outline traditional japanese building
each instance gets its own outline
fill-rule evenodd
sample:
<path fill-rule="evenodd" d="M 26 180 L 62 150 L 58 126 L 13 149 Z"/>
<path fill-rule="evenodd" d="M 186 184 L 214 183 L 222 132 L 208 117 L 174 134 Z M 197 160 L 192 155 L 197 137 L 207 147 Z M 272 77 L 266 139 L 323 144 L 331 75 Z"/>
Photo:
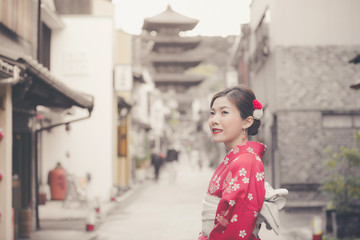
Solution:
<path fill-rule="evenodd" d="M 33 231 L 40 228 L 39 221 L 39 205 L 43 205 L 40 200 L 42 193 L 40 189 L 42 177 L 47 178 L 47 173 L 42 175 L 41 170 L 49 159 L 42 154 L 44 150 L 48 150 L 55 157 L 60 156 L 48 148 L 51 144 L 49 140 L 45 146 L 43 139 L 44 134 L 53 135 L 56 130 L 66 133 L 72 123 L 90 118 L 94 105 L 93 95 L 86 94 L 73 88 L 61 78 L 55 77 L 53 70 L 56 66 L 51 60 L 52 53 L 50 46 L 56 32 L 65 29 L 65 24 L 58 15 L 53 1 L 38 1 L 0 1 L 1 11 L 0 18 L 0 155 L 0 239 L 9 239 L 30 238 Z M 74 112 L 72 120 L 63 116 L 75 110 L 81 111 L 85 114 L 81 116 Z M 58 140 L 53 149 L 57 149 L 65 143 Z"/>
<path fill-rule="evenodd" d="M 262 120 L 262 129 L 257 137 L 268 146 L 268 150 L 263 160 L 267 180 L 276 187 L 283 187 L 289 190 L 287 208 L 294 207 L 319 208 L 324 206 L 327 200 L 320 190 L 323 180 L 329 177 L 329 171 L 323 163 L 329 158 L 325 150 L 329 148 L 336 152 L 341 145 L 348 147 L 354 145 L 353 133 L 360 130 L 359 97 L 358 92 L 352 90 L 350 86 L 355 87 L 359 79 L 360 69 L 355 60 L 360 52 L 360 32 L 358 27 L 354 25 L 352 19 L 358 16 L 357 10 L 360 6 L 360 2 L 348 1 L 334 1 L 325 12 L 323 7 L 328 5 L 327 0 L 315 1 L 263 1 L 253 0 L 250 6 L 251 18 L 249 24 L 243 25 L 241 31 L 242 35 L 233 54 L 232 65 L 237 70 L 239 83 L 246 84 L 252 88 L 264 107 L 264 116 Z M 335 11 L 338 18 L 332 18 Z"/>
<path fill-rule="evenodd" d="M 145 61 L 148 66 L 156 87 L 163 91 L 170 88 L 175 88 L 176 92 L 182 92 L 192 86 L 198 85 L 200 83 L 204 80 L 203 76 L 187 74 L 186 71 L 190 68 L 195 67 L 202 62 L 202 56 L 196 51 L 196 47 L 200 44 L 200 37 L 185 37 L 181 36 L 183 32 L 191 30 L 198 24 L 198 20 L 188 17 L 176 12 L 170 7 L 169 5 L 165 11 L 157 15 L 145 19 L 143 26 L 144 34 L 143 39 L 150 45 L 150 51 Z"/>
<path fill-rule="evenodd" d="M 179 134 L 175 130 L 182 128 L 178 125 L 187 123 L 192 117 L 192 98 L 188 90 L 198 85 L 203 81 L 205 77 L 200 75 L 191 74 L 191 69 L 199 65 L 203 59 L 198 47 L 201 41 L 201 37 L 187 37 L 185 32 L 195 28 L 199 20 L 185 16 L 175 11 L 168 5 L 166 10 L 152 17 L 145 18 L 142 29 L 143 33 L 135 40 L 134 59 L 134 65 L 140 64 L 142 68 L 146 69 L 156 89 L 150 97 L 150 104 L 154 107 L 151 113 L 151 123 L 154 135 L 154 148 L 158 151 L 164 152 L 169 144 L 173 144 L 180 139 Z"/>

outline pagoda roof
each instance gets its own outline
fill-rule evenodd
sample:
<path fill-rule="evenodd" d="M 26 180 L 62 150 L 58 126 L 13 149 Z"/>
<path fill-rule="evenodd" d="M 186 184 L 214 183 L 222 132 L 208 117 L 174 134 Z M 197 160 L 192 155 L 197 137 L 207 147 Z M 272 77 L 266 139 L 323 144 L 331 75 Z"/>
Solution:
<path fill-rule="evenodd" d="M 152 50 L 156 52 L 163 47 L 179 47 L 183 49 L 185 50 L 183 51 L 191 50 L 195 48 L 199 45 L 199 42 L 184 42 L 186 43 L 175 42 L 171 43 L 167 42 L 162 42 L 160 43 L 155 43 L 152 48 Z"/>
<path fill-rule="evenodd" d="M 199 45 L 201 41 L 201 37 L 186 37 L 174 36 L 159 35 L 155 36 L 144 36 L 143 38 L 147 40 L 148 41 L 152 41 L 154 46 L 151 48 L 155 51 L 160 47 L 174 47 L 172 46 L 179 47 L 183 47 L 184 50 L 194 49 L 195 48 Z"/>
<path fill-rule="evenodd" d="M 187 37 L 173 36 L 161 35 L 158 35 L 154 36 L 150 36 L 146 37 L 146 40 L 149 40 L 154 41 L 155 44 L 162 43 L 169 44 L 173 43 L 177 44 L 196 43 L 200 43 L 201 41 L 201 37 L 197 36 L 193 37 Z"/>
<path fill-rule="evenodd" d="M 203 57 L 198 55 L 192 54 L 156 54 L 152 53 L 149 57 L 152 63 L 156 65 L 161 65 L 161 64 L 165 65 L 174 64 L 179 64 L 183 65 L 196 66 L 202 62 L 203 61 Z"/>
<path fill-rule="evenodd" d="M 156 49 L 157 47 L 166 46 L 182 46 L 186 49 L 190 49 L 194 48 L 198 46 L 201 40 L 200 37 L 155 37 L 151 40 L 154 42 L 154 46 L 153 49 Z"/>
<path fill-rule="evenodd" d="M 198 24 L 199 20 L 187 17 L 175 11 L 168 5 L 167 9 L 163 12 L 152 17 L 145 18 L 144 21 L 142 29 L 149 31 L 158 31 L 159 29 L 166 28 L 177 28 L 182 31 L 191 30 Z"/>
<path fill-rule="evenodd" d="M 160 74 L 158 73 L 153 76 L 153 80 L 156 86 L 176 85 L 190 86 L 194 86 L 200 84 L 205 78 L 205 76 L 194 75 L 178 74 L 174 73 L 170 74 L 166 74 L 162 73 Z"/>

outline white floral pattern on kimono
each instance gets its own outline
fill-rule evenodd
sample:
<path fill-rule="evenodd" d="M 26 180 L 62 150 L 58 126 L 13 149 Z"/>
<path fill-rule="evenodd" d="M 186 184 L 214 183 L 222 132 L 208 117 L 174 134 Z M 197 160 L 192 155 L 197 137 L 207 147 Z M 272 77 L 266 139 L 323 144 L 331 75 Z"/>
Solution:
<path fill-rule="evenodd" d="M 201 234 L 198 240 L 259 240 L 252 233 L 256 225 L 256 221 L 264 200 L 265 195 L 264 180 L 264 170 L 261 158 L 265 151 L 265 145 L 257 142 L 248 142 L 244 145 L 235 146 L 225 157 L 216 170 L 213 177 L 210 182 L 208 190 L 209 194 L 219 197 L 220 201 L 216 213 L 215 226 L 208 237 Z"/>

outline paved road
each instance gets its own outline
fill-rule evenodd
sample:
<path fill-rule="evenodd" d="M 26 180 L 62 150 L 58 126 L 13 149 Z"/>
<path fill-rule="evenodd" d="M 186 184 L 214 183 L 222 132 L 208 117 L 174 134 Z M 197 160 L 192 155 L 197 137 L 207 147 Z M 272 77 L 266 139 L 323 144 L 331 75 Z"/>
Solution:
<path fill-rule="evenodd" d="M 184 160 L 177 167 L 177 177 L 175 182 L 171 183 L 168 173 L 164 168 L 158 183 L 150 181 L 140 194 L 132 198 L 130 203 L 123 207 L 118 209 L 105 220 L 97 229 L 96 240 L 158 240 L 196 240 L 201 228 L 201 219 L 202 199 L 213 172 L 211 169 L 204 169 L 200 170 Z M 260 232 L 260 237 L 265 240 L 300 240 L 311 239 L 311 233 L 309 230 L 313 213 L 291 213 L 281 212 L 280 218 L 283 223 L 280 236 L 275 235 L 274 231 L 269 231 L 263 226 Z"/>
<path fill-rule="evenodd" d="M 125 208 L 120 208 L 106 219 L 106 221 L 97 229 L 97 240 L 110 240 L 114 239 L 131 240 L 146 240 L 150 239 L 163 240 L 167 239 L 178 240 L 186 240 L 197 239 L 198 234 L 201 229 L 201 221 L 200 217 L 202 205 L 202 199 L 207 187 L 209 179 L 211 178 L 212 170 L 208 169 L 198 170 L 185 161 L 177 165 L 177 176 L 175 181 L 171 182 L 166 168 L 164 168 L 158 183 L 152 182 Z"/>

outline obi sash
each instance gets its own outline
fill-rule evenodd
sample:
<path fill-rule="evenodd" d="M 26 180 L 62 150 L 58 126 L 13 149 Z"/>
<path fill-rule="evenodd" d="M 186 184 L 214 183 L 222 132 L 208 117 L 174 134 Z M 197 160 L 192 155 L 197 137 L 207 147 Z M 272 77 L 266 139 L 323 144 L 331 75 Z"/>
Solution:
<path fill-rule="evenodd" d="M 286 204 L 286 200 L 285 196 L 288 195 L 288 190 L 283 188 L 277 189 L 273 189 L 271 185 L 267 182 L 265 182 L 265 188 L 266 192 L 264 202 L 257 221 L 257 225 L 252 233 L 257 237 L 259 232 L 261 223 L 265 222 L 267 230 L 272 230 L 279 236 L 280 225 L 280 221 L 279 212 Z"/>
<path fill-rule="evenodd" d="M 261 210 L 259 214 L 253 234 L 257 237 L 259 232 L 261 223 L 265 222 L 267 229 L 269 230 L 273 229 L 276 234 L 279 234 L 280 221 L 279 214 L 279 210 L 285 206 L 286 202 L 285 196 L 289 193 L 286 189 L 273 189 L 269 183 L 265 181 L 265 191 L 266 189 L 265 199 Z M 221 198 L 206 193 L 203 200 L 202 223 L 202 234 L 207 237 L 215 226 L 215 220 L 217 208 Z"/>
<path fill-rule="evenodd" d="M 215 196 L 209 195 L 211 194 L 206 193 L 203 200 L 202 222 L 202 234 L 207 237 L 208 237 L 210 233 L 215 226 L 214 224 L 216 215 L 217 208 L 220 201 L 220 198 Z"/>

